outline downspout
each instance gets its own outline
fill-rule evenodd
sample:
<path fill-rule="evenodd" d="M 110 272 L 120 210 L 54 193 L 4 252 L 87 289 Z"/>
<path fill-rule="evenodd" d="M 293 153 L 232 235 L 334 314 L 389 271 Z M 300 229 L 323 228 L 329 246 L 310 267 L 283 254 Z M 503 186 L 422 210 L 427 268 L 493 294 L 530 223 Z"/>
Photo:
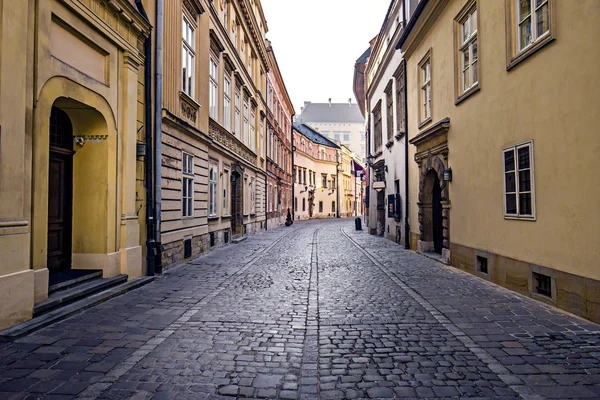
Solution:
<path fill-rule="evenodd" d="M 340 211 L 340 207 L 339 200 L 340 202 L 339 189 L 339 170 L 340 160 L 342 159 L 341 148 L 337 155 L 336 160 L 337 161 L 336 166 L 336 218 L 340 218 L 340 214 L 339 209 Z"/>
<path fill-rule="evenodd" d="M 154 276 L 155 272 L 155 245 L 153 225 L 153 186 L 152 175 L 153 177 L 152 154 L 153 147 L 152 142 L 152 122 L 153 118 L 152 109 L 152 39 L 150 34 L 144 41 L 144 94 L 145 116 L 144 124 L 145 132 L 145 156 L 144 160 L 145 178 L 146 200 L 146 250 L 147 272 L 147 276 Z M 150 22 L 141 0 L 134 0 L 139 12 L 148 23 Z"/>
<path fill-rule="evenodd" d="M 268 134 L 269 130 L 268 129 L 269 125 L 268 114 L 269 110 L 268 109 L 269 100 L 268 79 L 267 82 L 267 90 L 265 90 L 265 102 L 267 106 L 266 114 L 265 119 L 266 119 L 265 128 L 265 143 L 263 143 L 265 150 L 265 164 L 266 168 L 265 173 L 265 190 L 264 188 L 265 194 L 264 198 L 265 208 L 265 231 L 269 230 L 268 229 L 268 220 L 269 222 L 268 213 L 268 176 L 269 178 L 268 171 L 268 148 L 269 138 Z"/>
<path fill-rule="evenodd" d="M 157 272 L 162 272 L 162 256 L 161 233 L 161 209 L 162 195 L 161 191 L 162 171 L 162 92 L 163 66 L 163 29 L 164 7 L 164 0 L 156 0 L 156 47 L 155 60 L 156 64 L 155 83 L 155 116 L 154 155 L 154 189 L 155 199 L 154 208 L 155 214 L 154 235 L 156 250 L 156 258 L 155 262 Z"/>
<path fill-rule="evenodd" d="M 405 132 L 404 141 L 405 139 L 405 249 L 410 249 L 410 241 L 409 202 L 409 171 L 408 148 L 409 144 L 408 139 L 408 123 L 407 100 L 407 72 L 406 68 L 407 66 L 406 61 L 403 57 L 404 79 L 404 110 Z M 404 0 L 402 9 L 403 15 L 403 26 L 406 27 L 406 5 Z"/>
<path fill-rule="evenodd" d="M 295 179 L 296 181 L 295 172 L 295 160 L 294 156 L 295 152 L 294 137 L 294 131 L 293 127 L 295 112 L 291 117 L 291 126 L 290 124 L 291 130 L 291 172 L 292 178 L 291 182 L 292 190 L 292 211 L 291 209 L 292 221 L 296 220 L 295 219 L 295 210 L 297 205 L 295 195 Z"/>

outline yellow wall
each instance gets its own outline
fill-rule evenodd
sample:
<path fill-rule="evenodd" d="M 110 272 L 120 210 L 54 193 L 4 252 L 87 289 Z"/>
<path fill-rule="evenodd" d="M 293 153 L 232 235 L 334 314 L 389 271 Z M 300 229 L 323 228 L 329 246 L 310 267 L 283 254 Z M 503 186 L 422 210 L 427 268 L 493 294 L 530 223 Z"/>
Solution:
<path fill-rule="evenodd" d="M 417 64 L 430 48 L 432 52 L 432 83 L 433 123 L 447 117 L 451 119 L 448 141 L 450 151 L 449 164 L 453 171 L 453 181 L 450 185 L 450 242 L 599 280 L 600 270 L 597 266 L 600 243 L 600 177 L 595 160 L 600 150 L 600 138 L 596 124 L 600 115 L 600 82 L 597 78 L 600 50 L 598 46 L 600 8 L 597 0 L 581 0 L 574 8 L 570 1 L 555 1 L 553 13 L 556 23 L 553 33 L 556 40 L 507 72 L 505 22 L 505 1 L 478 1 L 479 24 L 480 78 L 481 90 L 456 106 L 454 84 L 454 65 L 453 20 L 465 4 L 465 0 L 454 0 L 446 7 L 420 43 L 408 55 L 408 90 L 409 134 L 412 139 L 418 132 L 418 105 Z M 529 140 L 534 142 L 535 193 L 536 221 L 505 220 L 503 206 L 503 148 Z M 418 173 L 416 163 L 410 163 L 411 230 L 418 231 Z M 411 145 L 409 157 L 413 157 L 416 148 Z"/>

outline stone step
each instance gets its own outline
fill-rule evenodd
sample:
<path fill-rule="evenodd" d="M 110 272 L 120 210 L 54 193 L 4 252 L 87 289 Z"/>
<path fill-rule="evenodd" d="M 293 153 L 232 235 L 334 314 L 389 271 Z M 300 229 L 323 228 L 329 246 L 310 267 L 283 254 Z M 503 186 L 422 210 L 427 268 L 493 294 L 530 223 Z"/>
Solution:
<path fill-rule="evenodd" d="M 98 270 L 92 271 L 90 273 L 80 277 L 73 279 L 61 282 L 54 285 L 49 286 L 48 290 L 48 294 L 50 295 L 56 292 L 63 290 L 68 289 L 74 286 L 90 281 L 94 280 L 101 279 L 103 274 L 102 270 Z"/>
<path fill-rule="evenodd" d="M 231 242 L 236 244 L 245 241 L 247 238 L 247 236 L 240 235 L 238 234 L 233 236 Z"/>
<path fill-rule="evenodd" d="M 30 320 L 2 331 L 0 331 L 0 341 L 12 341 L 49 325 L 81 312 L 93 306 L 101 303 L 127 292 L 142 286 L 153 281 L 156 277 L 141 277 L 134 280 L 113 286 L 103 291 L 91 295 L 43 314 Z"/>
<path fill-rule="evenodd" d="M 39 302 L 34 305 L 33 316 L 34 318 L 44 314 L 52 310 L 111 287 L 118 285 L 127 281 L 128 276 L 123 274 L 112 278 L 100 279 L 84 282 L 71 287 L 71 288 L 55 292 L 49 296 L 46 300 Z"/>

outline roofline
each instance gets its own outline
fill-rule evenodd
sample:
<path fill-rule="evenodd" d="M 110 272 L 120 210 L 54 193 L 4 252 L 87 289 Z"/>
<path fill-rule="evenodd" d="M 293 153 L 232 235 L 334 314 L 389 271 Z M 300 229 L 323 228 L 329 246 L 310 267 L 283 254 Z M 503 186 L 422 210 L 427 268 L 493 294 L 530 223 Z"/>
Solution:
<path fill-rule="evenodd" d="M 312 142 L 318 145 L 322 145 L 324 144 L 317 143 L 315 142 L 307 136 L 302 132 L 295 127 L 299 125 L 306 127 L 314 133 L 322 138 L 327 142 L 331 143 L 333 145 L 323 145 L 325 146 L 335 148 L 340 148 L 340 146 L 339 146 L 312 128 L 308 125 L 303 123 L 293 123 L 293 129 Z"/>
<path fill-rule="evenodd" d="M 285 93 L 285 96 L 289 106 L 290 106 L 292 112 L 292 116 L 296 115 L 294 106 L 285 83 L 281 71 L 279 67 L 278 62 L 273 49 L 272 43 L 267 49 L 267 54 L 271 54 L 274 62 L 275 71 L 271 71 L 278 77 L 281 84 Z"/>
<path fill-rule="evenodd" d="M 418 18 L 419 18 L 427 4 L 428 4 L 429 0 L 421 0 L 418 4 L 416 9 L 412 16 L 411 16 L 409 21 L 406 27 L 404 32 L 400 38 L 396 47 L 397 50 L 401 49 L 415 25 Z"/>

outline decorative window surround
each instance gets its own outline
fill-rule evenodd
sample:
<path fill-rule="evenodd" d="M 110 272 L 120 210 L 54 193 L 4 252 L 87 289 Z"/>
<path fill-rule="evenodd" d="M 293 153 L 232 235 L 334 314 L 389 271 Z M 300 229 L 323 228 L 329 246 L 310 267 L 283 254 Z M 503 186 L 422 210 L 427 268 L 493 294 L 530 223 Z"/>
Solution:
<path fill-rule="evenodd" d="M 503 176 L 504 210 L 505 219 L 512 219 L 535 220 L 535 194 L 534 171 L 534 154 L 533 141 L 528 141 L 517 145 L 508 147 L 503 149 Z"/>

